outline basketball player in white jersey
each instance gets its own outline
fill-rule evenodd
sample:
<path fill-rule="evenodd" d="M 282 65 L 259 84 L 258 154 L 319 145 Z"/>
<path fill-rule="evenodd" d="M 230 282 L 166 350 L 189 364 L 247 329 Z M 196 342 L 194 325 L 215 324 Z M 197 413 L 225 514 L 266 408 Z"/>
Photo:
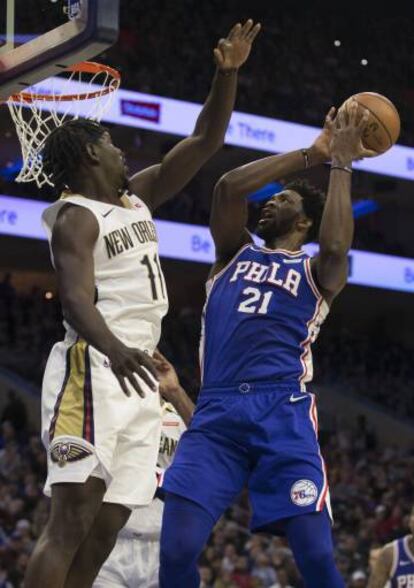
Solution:
<path fill-rule="evenodd" d="M 163 507 L 163 501 L 156 496 L 149 506 L 138 508 L 134 510 L 125 526 L 120 532 L 114 548 L 102 567 L 94 583 L 93 588 L 158 588 L 159 558 L 159 546 Z M 194 410 L 194 405 L 181 386 L 173 366 L 160 354 L 156 352 L 155 356 L 157 369 L 160 379 L 160 393 L 163 399 L 162 404 L 162 428 L 157 467 L 157 476 L 161 478 L 165 469 L 169 467 L 174 457 L 176 447 L 179 439 L 189 423 Z"/>
<path fill-rule="evenodd" d="M 368 588 L 414 588 L 414 506 L 411 511 L 408 524 L 409 524 L 410 534 L 398 540 L 396 540 L 384 546 L 380 551 L 377 557 L 370 576 L 368 584 Z"/>
<path fill-rule="evenodd" d="M 126 522 L 133 508 L 150 504 L 156 487 L 154 472 L 157 460 L 161 426 L 161 411 L 154 366 L 151 357 L 158 343 L 162 318 L 167 310 L 167 293 L 158 255 L 158 242 L 152 214 L 157 207 L 180 191 L 205 163 L 222 145 L 235 100 L 238 68 L 246 61 L 260 27 L 249 20 L 243 25 L 237 24 L 214 51 L 217 70 L 209 96 L 199 116 L 193 134 L 176 145 L 160 163 L 138 173 L 128 181 L 122 150 L 113 145 L 109 132 L 96 122 L 73 120 L 54 130 L 46 140 L 42 155 L 44 169 L 62 197 L 45 211 L 43 221 L 48 235 L 65 321 L 66 337 L 52 348 L 45 372 L 42 395 L 42 438 L 48 453 L 48 475 L 45 492 L 51 496 L 51 512 L 47 525 L 36 546 L 27 570 L 24 588 L 86 588 L 91 586 L 101 566 L 114 546 L 118 532 Z"/>

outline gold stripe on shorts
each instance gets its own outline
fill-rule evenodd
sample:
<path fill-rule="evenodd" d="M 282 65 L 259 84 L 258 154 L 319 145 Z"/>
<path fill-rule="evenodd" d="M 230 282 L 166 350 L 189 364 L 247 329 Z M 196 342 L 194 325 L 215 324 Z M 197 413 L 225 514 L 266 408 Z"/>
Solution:
<path fill-rule="evenodd" d="M 83 438 L 83 432 L 85 409 L 85 401 L 84 392 L 86 372 L 85 359 L 87 344 L 84 340 L 79 340 L 70 350 L 70 355 L 69 359 L 70 365 L 70 373 L 64 388 L 59 405 L 53 437 L 57 437 L 63 435 L 68 435 Z"/>

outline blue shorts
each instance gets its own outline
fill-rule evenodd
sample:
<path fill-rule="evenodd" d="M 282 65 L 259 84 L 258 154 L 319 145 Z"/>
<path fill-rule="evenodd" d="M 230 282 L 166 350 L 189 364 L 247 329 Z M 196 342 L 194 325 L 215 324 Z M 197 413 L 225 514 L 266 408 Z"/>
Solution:
<path fill-rule="evenodd" d="M 194 416 L 189 427 L 179 442 L 173 463 L 166 472 L 163 483 L 163 489 L 194 501 L 202 506 L 217 520 L 236 498 L 243 488 L 247 486 L 253 513 L 251 526 L 254 531 L 263 530 L 283 519 L 311 512 L 322 511 L 326 505 L 330 512 L 328 484 L 325 465 L 321 455 L 317 435 L 317 413 L 314 394 L 302 393 L 296 383 L 267 383 L 249 384 L 245 383 L 236 386 L 210 389 L 202 389 Z"/>

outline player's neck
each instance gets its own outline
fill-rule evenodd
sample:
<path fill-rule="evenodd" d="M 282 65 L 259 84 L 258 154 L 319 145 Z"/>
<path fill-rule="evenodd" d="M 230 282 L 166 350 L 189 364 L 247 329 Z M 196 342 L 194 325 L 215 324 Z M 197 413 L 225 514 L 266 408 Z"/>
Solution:
<path fill-rule="evenodd" d="M 83 176 L 79 181 L 74 183 L 71 189 L 72 192 L 77 193 L 89 199 L 120 206 L 121 205 L 120 196 L 122 195 L 122 191 L 118 187 L 109 185 L 107 182 L 103 181 L 99 178 L 93 176 L 87 177 Z"/>
<path fill-rule="evenodd" d="M 271 249 L 283 249 L 287 251 L 293 251 L 291 252 L 299 251 L 302 247 L 302 243 L 299 239 L 297 235 L 287 235 L 285 236 L 276 238 L 268 240 L 265 244 L 266 248 Z"/>

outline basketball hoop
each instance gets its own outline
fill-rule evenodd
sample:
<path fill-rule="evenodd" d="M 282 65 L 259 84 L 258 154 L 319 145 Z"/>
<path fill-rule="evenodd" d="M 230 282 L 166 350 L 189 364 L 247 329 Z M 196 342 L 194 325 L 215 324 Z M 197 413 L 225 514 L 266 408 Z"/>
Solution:
<path fill-rule="evenodd" d="M 47 137 L 55 128 L 61 126 L 67 119 L 86 118 L 100 122 L 105 112 L 110 109 L 114 96 L 120 85 L 121 79 L 120 73 L 115 69 L 109 66 L 92 62 L 82 62 L 66 68 L 61 72 L 68 77 L 56 77 L 33 86 L 20 93 L 11 96 L 8 100 L 9 111 L 16 126 L 17 134 L 21 145 L 23 160 L 23 166 L 15 181 L 20 182 L 36 182 L 39 188 L 45 184 L 54 185 L 43 171 L 41 151 Z"/>

